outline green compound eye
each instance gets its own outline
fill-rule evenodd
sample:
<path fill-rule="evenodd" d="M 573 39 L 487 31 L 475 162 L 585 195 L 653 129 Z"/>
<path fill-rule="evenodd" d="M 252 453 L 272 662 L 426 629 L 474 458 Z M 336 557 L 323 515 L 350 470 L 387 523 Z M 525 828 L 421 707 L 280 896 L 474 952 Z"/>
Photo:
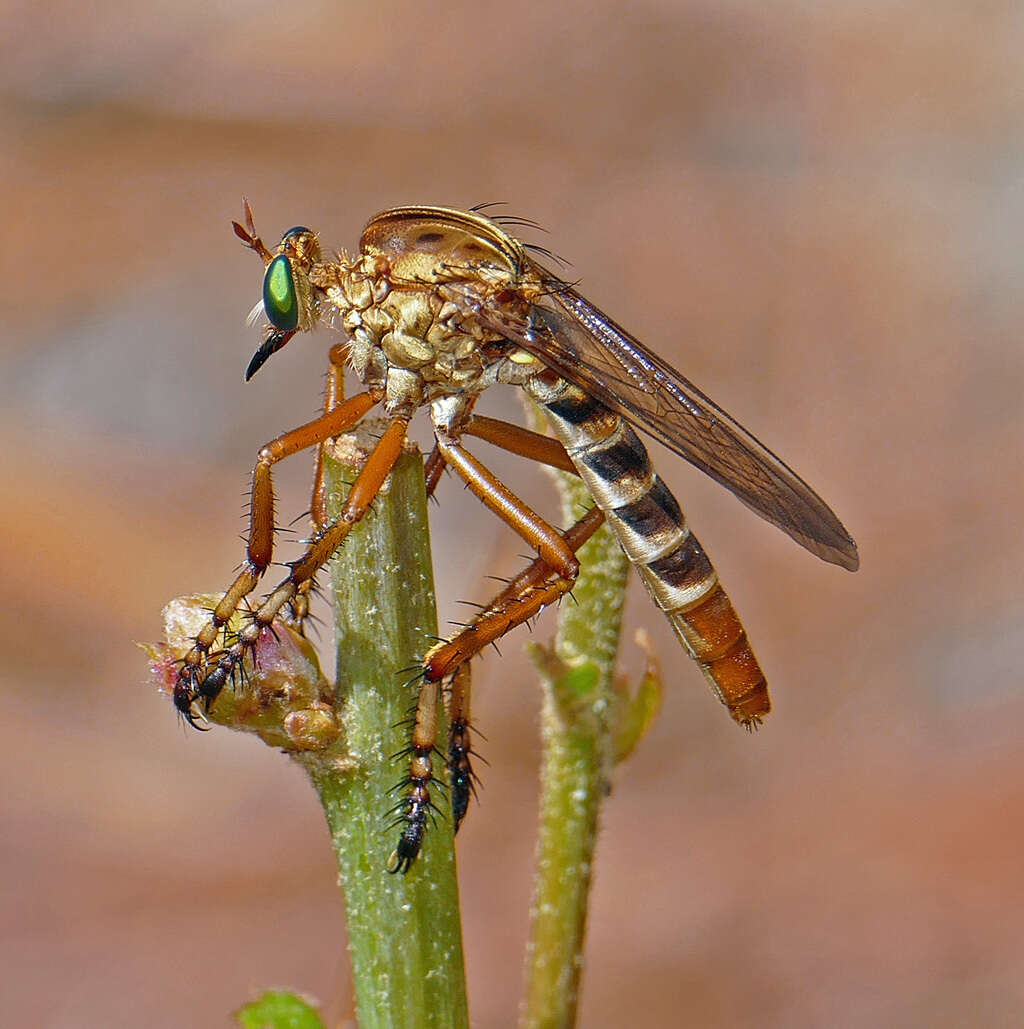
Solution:
<path fill-rule="evenodd" d="M 279 255 L 273 259 L 267 268 L 263 288 L 263 298 L 265 311 L 268 319 L 275 328 L 283 330 L 295 329 L 298 324 L 298 305 L 291 268 L 287 256 Z"/>

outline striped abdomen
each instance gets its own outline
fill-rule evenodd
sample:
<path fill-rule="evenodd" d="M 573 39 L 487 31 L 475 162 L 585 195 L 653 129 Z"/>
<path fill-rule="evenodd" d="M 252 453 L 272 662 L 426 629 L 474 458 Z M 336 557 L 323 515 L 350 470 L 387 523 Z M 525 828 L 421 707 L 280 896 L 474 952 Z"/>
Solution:
<path fill-rule="evenodd" d="M 547 409 L 558 436 L 654 600 L 668 618 L 678 638 L 701 667 L 712 688 L 737 722 L 750 729 L 771 710 L 766 681 L 748 642 L 744 628 L 702 547 L 689 529 L 677 501 L 655 473 L 645 447 L 628 423 L 583 391 L 561 379 L 553 385 L 537 378 L 526 385 L 530 394 Z"/>

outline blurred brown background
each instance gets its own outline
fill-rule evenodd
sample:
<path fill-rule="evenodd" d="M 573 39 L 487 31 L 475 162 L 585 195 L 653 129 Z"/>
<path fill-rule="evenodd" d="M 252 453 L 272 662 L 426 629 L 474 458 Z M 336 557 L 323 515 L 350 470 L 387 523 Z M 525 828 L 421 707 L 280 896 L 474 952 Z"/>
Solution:
<path fill-rule="evenodd" d="M 136 641 L 159 635 L 161 604 L 182 592 L 223 587 L 241 552 L 243 490 L 258 445 L 316 410 L 328 338 L 298 339 L 247 386 L 241 375 L 259 337 L 243 320 L 260 293 L 260 269 L 228 228 L 246 194 L 268 239 L 297 222 L 319 229 L 327 245 L 352 246 L 370 214 L 401 203 L 473 204 L 500 199 L 551 230 L 541 241 L 571 260 L 584 292 L 693 378 L 799 470 L 834 505 L 859 542 L 864 568 L 854 577 L 816 561 L 671 454 L 654 449 L 743 614 L 774 691 L 775 714 L 753 739 L 732 726 L 634 582 L 628 626 L 648 625 L 671 674 L 663 717 L 614 785 L 600 842 L 582 1009 L 583 1026 L 1010 1026 L 1024 1021 L 1022 905 L 1022 432 L 1021 257 L 1024 240 L 1024 17 L 1019 3 L 757 4 L 751 0 L 498 5 L 400 3 L 132 3 L 4 6 L 0 52 L 2 506 L 0 510 L 0 726 L 3 1021 L 36 1026 L 227 1026 L 229 1011 L 262 985 L 290 985 L 318 997 L 333 1020 L 349 1008 L 349 974 L 337 951 L 343 917 L 328 840 L 314 796 L 295 767 L 250 739 L 188 733 L 149 686 Z M 538 698 L 519 634 L 477 667 L 477 721 L 487 736 L 485 790 L 459 841 L 472 1011 L 480 1028 L 515 1022 L 534 836 Z M 486 599 L 486 574 L 516 569 L 523 546 L 449 480 L 433 517 L 441 618 L 457 617 L 456 599 Z M 279 476 L 283 521 L 306 508 L 310 462 L 299 458 Z M 553 512 L 549 486 L 534 469 L 493 461 L 530 502 Z M 518 400 L 509 393 L 486 398 L 487 412 L 515 418 Z M 627 642 L 622 664 L 635 677 L 642 658 Z"/>

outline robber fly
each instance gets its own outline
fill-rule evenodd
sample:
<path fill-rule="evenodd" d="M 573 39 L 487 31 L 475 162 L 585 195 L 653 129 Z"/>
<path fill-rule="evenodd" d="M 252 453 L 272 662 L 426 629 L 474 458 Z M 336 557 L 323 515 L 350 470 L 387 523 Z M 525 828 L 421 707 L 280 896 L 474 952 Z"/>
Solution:
<path fill-rule="evenodd" d="M 235 233 L 265 262 L 262 311 L 270 325 L 248 368 L 247 380 L 296 334 L 328 322 L 343 330 L 348 340 L 332 347 L 323 415 L 264 446 L 254 468 L 247 553 L 241 570 L 183 660 L 174 702 L 190 723 L 235 675 L 260 634 L 282 611 L 301 623 L 313 579 L 366 511 L 401 453 L 409 421 L 421 407 L 428 407 L 437 444 L 425 464 L 430 492 L 447 465 L 479 499 L 533 547 L 538 558 L 452 638 L 435 646 L 423 657 L 420 701 L 413 722 L 407 795 L 397 808 L 401 836 L 390 867 L 405 872 L 418 853 L 427 821 L 438 686 L 443 681 L 452 690 L 454 772 L 468 782 L 468 662 L 478 651 L 568 592 L 578 574 L 577 550 L 606 519 L 649 592 L 733 719 L 750 730 L 771 710 L 766 683 L 735 610 L 674 497 L 654 470 L 634 425 L 693 463 L 815 555 L 852 571 L 859 566 L 856 545 L 834 513 L 802 479 L 702 392 L 543 264 L 507 230 L 524 221 L 437 207 L 404 207 L 383 211 L 368 222 L 356 254 L 325 258 L 316 233 L 304 227 L 291 228 L 272 251 L 257 235 L 247 202 L 244 226 L 234 222 Z M 216 647 L 230 617 L 255 588 L 272 559 L 274 520 L 271 468 L 278 460 L 313 446 L 320 449 L 312 501 L 314 536 L 282 582 L 254 610 L 239 634 Z M 596 505 L 566 532 L 551 526 L 499 481 L 464 445 L 473 436 L 530 459 L 580 475 Z M 357 424 L 377 406 L 390 423 L 353 485 L 338 519 L 327 518 L 321 453 L 327 441 Z M 521 386 L 546 412 L 556 439 L 473 413 L 479 394 L 497 384 Z M 364 391 L 345 399 L 342 380 L 347 367 L 356 372 Z"/>

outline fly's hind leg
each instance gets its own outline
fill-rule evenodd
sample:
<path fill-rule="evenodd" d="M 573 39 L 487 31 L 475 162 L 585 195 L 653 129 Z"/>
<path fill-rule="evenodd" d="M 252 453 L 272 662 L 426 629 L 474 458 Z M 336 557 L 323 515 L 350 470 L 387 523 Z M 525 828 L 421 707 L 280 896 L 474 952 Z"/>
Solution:
<path fill-rule="evenodd" d="M 536 592 L 545 598 L 535 610 L 511 622 L 509 628 L 530 617 L 543 606 L 556 600 L 570 589 L 578 574 L 579 564 L 573 551 L 562 534 L 529 508 L 463 447 L 458 439 L 438 436 L 438 447 L 447 464 L 457 472 L 472 492 L 532 547 L 549 570 L 549 577 L 544 584 L 536 587 Z M 424 667 L 428 679 L 442 679 L 454 666 L 437 675 L 428 660 Z"/>
<path fill-rule="evenodd" d="M 244 654 L 254 643 L 259 631 L 249 624 L 229 647 L 215 653 L 213 648 L 224 627 L 245 599 L 254 589 L 271 562 L 273 553 L 274 513 L 272 466 L 287 456 L 321 443 L 356 425 L 381 398 L 379 391 L 359 394 L 311 422 L 279 437 L 262 448 L 254 469 L 250 513 L 250 530 L 246 556 L 242 569 L 212 613 L 210 622 L 197 635 L 193 646 L 183 660 L 174 691 L 174 704 L 188 721 L 194 725 L 193 704 L 198 700 L 210 704 L 237 669 Z M 291 566 L 292 571 L 286 583 L 294 584 L 283 592 L 284 582 L 253 616 L 260 629 L 269 624 L 283 605 L 295 598 L 297 586 L 311 577 L 330 554 L 309 570 L 309 554 L 321 554 L 329 530 L 317 534 L 303 558 Z M 266 618 L 269 600 L 274 598 L 273 614 Z"/>
<path fill-rule="evenodd" d="M 456 834 L 467 811 L 470 795 L 475 793 L 476 778 L 471 767 L 472 748 L 470 738 L 470 666 L 465 662 L 444 683 L 422 679 L 415 707 L 410 720 L 411 732 L 409 745 L 394 757 L 410 762 L 408 769 L 393 791 L 402 795 L 388 813 L 394 816 L 387 829 L 401 828 L 398 842 L 387 863 L 390 873 L 406 873 L 420 853 L 429 819 L 432 823 L 439 810 L 431 794 L 431 789 L 444 787 L 434 776 L 433 759 L 437 749 L 440 698 L 447 694 L 449 719 L 448 752 L 445 762 L 450 790 L 453 826 Z"/>
<path fill-rule="evenodd" d="M 420 853 L 428 820 L 433 821 L 439 810 L 433 800 L 430 789 L 443 786 L 433 775 L 433 756 L 436 749 L 440 697 L 443 686 L 438 682 L 422 681 L 411 721 L 412 731 L 409 745 L 394 757 L 400 760 L 409 759 L 409 769 L 394 788 L 394 792 L 401 794 L 400 799 L 387 813 L 394 816 L 387 829 L 401 828 L 398 842 L 387 863 L 388 872 L 405 874 Z"/>
<path fill-rule="evenodd" d="M 579 474 L 563 445 L 555 439 L 511 423 L 489 417 L 473 415 L 461 429 L 462 434 L 474 436 L 517 455 L 574 474 Z M 424 469 L 427 497 L 432 497 L 446 465 L 440 446 L 436 444 L 425 461 Z"/>
<path fill-rule="evenodd" d="M 578 475 L 577 470 L 564 446 L 558 441 L 545 435 L 508 422 L 484 416 L 472 415 L 462 429 L 462 434 L 476 437 L 517 455 L 542 464 Z"/>
<path fill-rule="evenodd" d="M 406 872 L 420 852 L 428 819 L 436 809 L 430 799 L 429 788 L 434 781 L 430 758 L 436 747 L 436 718 L 429 715 L 435 704 L 439 689 L 450 688 L 448 770 L 454 828 L 457 832 L 467 810 L 470 796 L 475 794 L 476 777 L 471 767 L 470 714 L 470 657 L 563 595 L 571 584 L 549 583 L 555 573 L 545 559 L 538 558 L 510 583 L 456 637 L 433 648 L 424 659 L 410 745 L 397 756 L 411 758 L 409 772 L 396 788 L 406 793 L 390 812 L 396 815 L 390 827 L 402 826 L 399 842 L 387 865 L 391 872 Z M 563 536 L 567 546 L 573 554 L 591 537 L 604 520 L 603 512 L 594 506 Z"/>
<path fill-rule="evenodd" d="M 475 797 L 477 777 L 472 768 L 472 758 L 475 753 L 472 748 L 470 717 L 471 693 L 471 665 L 466 662 L 456 668 L 450 679 L 448 690 L 449 738 L 446 764 L 451 795 L 453 830 L 457 834 L 468 809 L 470 797 Z"/>
<path fill-rule="evenodd" d="M 573 583 L 564 584 L 551 576 L 556 574 L 544 558 L 538 558 L 513 580 L 454 637 L 433 647 L 424 658 L 424 677 L 428 680 L 439 680 L 451 674 L 460 666 L 515 627 L 528 621 L 566 593 Z M 604 513 L 595 505 L 565 533 L 563 539 L 574 554 L 604 522 Z"/>
<path fill-rule="evenodd" d="M 396 816 L 390 827 L 402 826 L 398 844 L 387 866 L 393 872 L 406 872 L 420 852 L 428 818 L 436 811 L 428 792 L 433 780 L 431 757 L 436 747 L 436 708 L 439 686 L 449 694 L 449 740 L 447 764 L 454 826 L 457 832 L 474 791 L 469 715 L 470 699 L 470 657 L 570 589 L 579 568 L 574 553 L 597 529 L 604 516 L 594 508 L 564 535 L 536 515 L 454 440 L 440 436 L 425 468 L 429 493 L 435 487 L 446 464 L 453 466 L 473 492 L 542 555 L 511 583 L 451 642 L 438 644 L 425 659 L 409 745 L 399 756 L 411 758 L 408 774 L 396 787 L 406 793 L 390 812 Z M 466 421 L 463 431 L 517 454 L 568 471 L 576 470 L 564 448 L 555 440 L 508 423 L 475 416 Z"/>
<path fill-rule="evenodd" d="M 603 522 L 603 514 L 594 507 L 563 535 L 550 527 L 524 505 L 457 443 L 443 443 L 439 438 L 438 449 L 444 459 L 453 465 L 474 492 L 538 551 L 540 557 L 513 581 L 454 638 L 433 648 L 424 658 L 424 674 L 428 680 L 439 680 L 451 674 L 457 667 L 516 626 L 527 621 L 570 589 L 578 569 L 575 553 Z M 506 422 L 480 416 L 471 416 L 462 431 L 511 452 L 546 465 L 577 474 L 571 458 L 559 442 L 546 436 Z M 551 542 L 551 536 L 557 539 L 553 560 L 551 551 L 543 549 L 544 541 Z M 455 456 L 450 458 L 445 450 L 446 444 Z M 568 552 L 572 563 L 564 560 Z"/>

